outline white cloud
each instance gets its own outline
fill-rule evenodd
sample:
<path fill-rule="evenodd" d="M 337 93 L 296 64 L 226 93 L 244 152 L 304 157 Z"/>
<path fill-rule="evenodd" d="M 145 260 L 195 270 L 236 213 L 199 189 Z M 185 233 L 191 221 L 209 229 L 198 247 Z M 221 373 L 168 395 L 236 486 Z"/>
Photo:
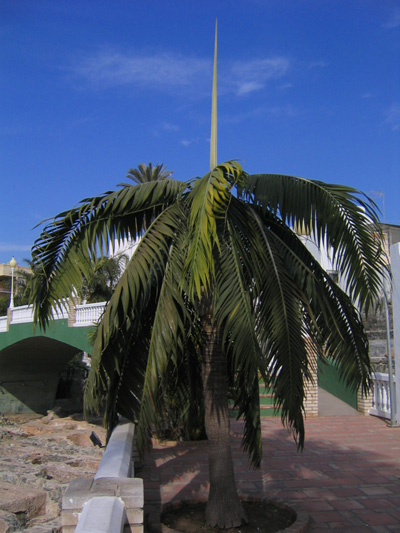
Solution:
<path fill-rule="evenodd" d="M 386 111 L 385 116 L 385 118 L 384 123 L 390 126 L 393 131 L 397 131 L 400 130 L 400 102 L 396 102 L 391 105 L 391 107 Z"/>
<path fill-rule="evenodd" d="M 32 246 L 33 245 L 26 245 L 16 244 L 10 243 L 0 242 L 0 252 L 5 252 L 26 251 L 30 251 Z"/>
<path fill-rule="evenodd" d="M 192 139 L 184 139 L 180 141 L 180 144 L 187 148 L 188 147 L 192 144 L 194 143 L 198 143 L 199 142 L 199 138 L 194 138 Z"/>
<path fill-rule="evenodd" d="M 255 81 L 244 81 L 240 83 L 238 83 L 238 87 L 236 93 L 238 95 L 243 95 L 247 94 L 251 92 L 257 91 L 263 88 L 263 84 L 259 82 Z"/>
<path fill-rule="evenodd" d="M 173 131 L 175 132 L 179 130 L 179 127 L 175 124 L 165 122 L 163 123 L 162 123 L 160 127 L 165 131 Z"/>
<path fill-rule="evenodd" d="M 137 52 L 133 53 L 124 53 L 108 50 L 103 50 L 93 55 L 84 57 L 73 67 L 68 69 L 73 79 L 79 83 L 98 89 L 103 89 L 126 86 L 145 88 L 146 90 L 163 91 L 189 90 L 198 94 L 207 94 L 211 91 L 212 61 L 208 59 L 178 55 L 167 52 L 150 54 Z M 220 95 L 233 92 L 238 95 L 245 95 L 263 89 L 270 80 L 280 78 L 287 74 L 290 66 L 289 59 L 278 56 L 269 58 L 233 62 L 230 66 L 227 62 L 219 74 L 218 81 Z"/>
<path fill-rule="evenodd" d="M 268 115 L 271 115 L 276 117 L 291 118 L 308 113 L 307 111 L 296 108 L 289 104 L 282 106 L 272 106 L 264 105 L 258 106 L 246 112 L 238 113 L 222 117 L 220 122 L 225 124 L 246 122 L 247 121 L 254 118 L 258 119 L 263 118 Z"/>
<path fill-rule="evenodd" d="M 71 69 L 72 76 L 97 88 L 107 88 L 131 85 L 153 89 L 174 89 L 193 85 L 196 81 L 201 80 L 206 76 L 211 77 L 211 60 L 179 56 L 167 53 L 157 54 L 124 53 L 113 51 L 101 51 L 96 54 L 82 59 L 79 64 Z"/>
<path fill-rule="evenodd" d="M 319 60 L 317 61 L 312 61 L 308 63 L 307 68 L 310 70 L 316 68 L 324 68 L 328 66 L 329 64 L 329 63 L 323 60 Z"/>
<path fill-rule="evenodd" d="M 268 108 L 267 111 L 270 114 L 275 116 L 290 117 L 295 117 L 299 115 L 300 115 L 305 113 L 295 108 L 290 104 L 286 104 L 288 105 L 278 106 L 273 106 Z"/>
<path fill-rule="evenodd" d="M 383 27 L 389 29 L 393 29 L 399 27 L 400 27 L 400 8 L 395 8 L 391 15 L 383 25 Z"/>
<path fill-rule="evenodd" d="M 294 87 L 294 85 L 293 84 L 288 82 L 289 83 L 285 83 L 280 86 L 281 89 L 289 89 Z"/>
<path fill-rule="evenodd" d="M 162 122 L 162 123 L 157 124 L 149 130 L 154 137 L 159 137 L 166 132 L 171 133 L 177 132 L 179 131 L 179 127 L 175 124 L 170 123 L 166 122 Z"/>
<path fill-rule="evenodd" d="M 232 66 L 229 73 L 229 82 L 235 89 L 236 95 L 245 95 L 255 91 L 259 91 L 265 87 L 268 81 L 282 77 L 289 71 L 290 63 L 287 58 L 278 56 L 270 58 L 258 59 L 246 62 L 235 62 Z"/>

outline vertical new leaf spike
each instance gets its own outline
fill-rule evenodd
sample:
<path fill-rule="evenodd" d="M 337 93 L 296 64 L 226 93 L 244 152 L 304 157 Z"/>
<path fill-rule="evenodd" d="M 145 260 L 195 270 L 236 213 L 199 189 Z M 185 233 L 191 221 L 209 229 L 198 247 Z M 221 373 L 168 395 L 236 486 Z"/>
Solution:
<path fill-rule="evenodd" d="M 212 98 L 211 130 L 210 155 L 210 172 L 217 166 L 217 21 L 216 19 L 215 32 L 215 38 L 214 61 L 213 77 Z"/>

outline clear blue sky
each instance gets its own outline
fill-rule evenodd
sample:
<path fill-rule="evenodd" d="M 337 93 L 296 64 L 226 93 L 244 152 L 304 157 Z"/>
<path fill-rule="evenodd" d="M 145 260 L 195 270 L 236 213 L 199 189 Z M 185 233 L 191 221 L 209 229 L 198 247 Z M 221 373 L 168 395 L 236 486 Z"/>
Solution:
<path fill-rule="evenodd" d="M 218 160 L 239 159 L 247 172 L 277 172 L 354 186 L 373 196 L 384 212 L 386 222 L 400 225 L 400 2 L 396 0 L 198 0 L 194 2 L 165 0 L 0 0 L 0 110 L 0 169 L 1 175 L 0 262 L 8 262 L 13 255 L 21 263 L 40 232 L 34 226 L 90 196 L 113 189 L 124 180 L 128 170 L 142 162 L 164 163 L 180 179 L 204 175 L 209 168 L 210 111 L 215 18 L 218 18 Z"/>

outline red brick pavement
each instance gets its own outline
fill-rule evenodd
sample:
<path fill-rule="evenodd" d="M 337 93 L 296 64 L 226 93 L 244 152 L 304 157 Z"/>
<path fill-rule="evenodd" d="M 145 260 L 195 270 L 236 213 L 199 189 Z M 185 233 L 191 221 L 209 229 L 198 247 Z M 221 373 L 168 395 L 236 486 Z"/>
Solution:
<path fill-rule="evenodd" d="M 238 492 L 246 497 L 259 497 L 283 501 L 310 515 L 309 531 L 335 530 L 342 533 L 353 532 L 375 532 L 400 531 L 400 428 L 390 428 L 384 420 L 369 416 L 335 416 L 311 418 L 306 421 L 306 444 L 303 452 L 298 452 L 292 437 L 277 418 L 266 418 L 262 419 L 263 458 L 260 470 L 254 471 L 249 464 L 247 456 L 240 451 L 242 423 L 232 421 L 232 443 Z M 166 503 L 194 499 L 206 499 L 208 490 L 207 442 L 193 443 L 154 443 L 152 451 L 145 457 L 140 475 L 144 478 L 145 496 L 145 512 L 153 512 Z"/>

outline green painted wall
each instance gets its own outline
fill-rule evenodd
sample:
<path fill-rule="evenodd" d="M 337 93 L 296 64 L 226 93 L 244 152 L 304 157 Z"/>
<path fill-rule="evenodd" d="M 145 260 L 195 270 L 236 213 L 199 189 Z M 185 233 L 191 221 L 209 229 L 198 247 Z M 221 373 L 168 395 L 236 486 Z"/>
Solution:
<path fill-rule="evenodd" d="M 19 382 L 3 384 L 0 381 L 0 412 L 6 414 L 35 413 L 46 414 L 49 409 L 53 408 L 55 401 L 58 382 L 58 376 L 52 378 L 46 375 L 46 379 L 38 380 L 31 382 L 22 380 Z"/>
<path fill-rule="evenodd" d="M 68 327 L 68 319 L 53 321 L 45 331 L 38 327 L 34 329 L 32 323 L 27 323 L 10 325 L 9 331 L 0 333 L 0 412 L 5 413 L 35 412 L 44 414 L 54 407 L 60 372 L 75 354 L 84 351 L 91 354 L 91 346 L 89 341 L 88 334 L 94 328 L 90 327 Z"/>
<path fill-rule="evenodd" d="M 357 409 L 357 393 L 349 389 L 345 383 L 340 378 L 338 369 L 331 361 L 326 364 L 319 362 L 318 367 L 318 386 L 345 402 L 355 409 Z"/>
<path fill-rule="evenodd" d="M 39 327 L 34 328 L 32 323 L 15 324 L 11 324 L 8 332 L 4 332 L 0 333 L 0 351 L 5 348 L 21 340 L 26 338 L 43 336 L 57 340 L 78 348 L 78 349 L 91 354 L 91 347 L 87 334 L 94 329 L 91 327 L 68 327 L 68 319 L 52 321 L 45 332 Z"/>

